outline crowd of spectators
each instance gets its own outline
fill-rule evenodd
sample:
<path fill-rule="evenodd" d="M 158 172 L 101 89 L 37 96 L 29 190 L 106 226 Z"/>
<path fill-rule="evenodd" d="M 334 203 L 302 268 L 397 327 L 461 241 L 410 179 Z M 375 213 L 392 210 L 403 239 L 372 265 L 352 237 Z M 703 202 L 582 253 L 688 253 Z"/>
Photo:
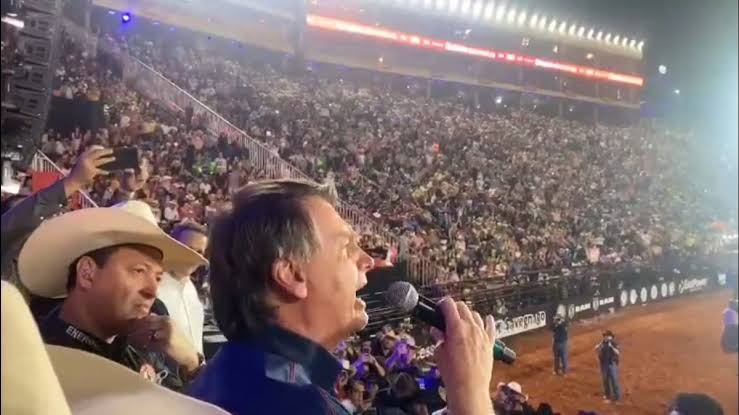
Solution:
<path fill-rule="evenodd" d="M 403 93 L 343 79 L 331 79 L 312 72 L 291 76 L 278 70 L 279 62 L 257 62 L 220 55 L 215 39 L 207 52 L 133 35 L 125 39 L 106 37 L 117 52 L 129 53 L 149 64 L 313 178 L 334 183 L 341 198 L 358 207 L 399 235 L 399 246 L 393 247 L 401 256 L 414 253 L 430 259 L 445 271 L 437 282 L 484 277 L 503 277 L 523 270 L 625 262 L 656 262 L 668 255 L 680 256 L 712 249 L 709 223 L 719 217 L 685 180 L 690 136 L 644 125 L 620 128 L 586 124 L 519 111 L 505 114 L 481 111 L 460 102 L 428 99 L 409 90 Z M 70 98 L 81 94 L 94 102 L 104 96 L 106 125 L 94 132 L 76 130 L 63 136 L 50 130 L 42 149 L 63 167 L 71 166 L 75 155 L 89 142 L 108 146 L 137 145 L 150 166 L 141 182 L 134 173 L 96 183 L 91 195 L 103 206 L 130 196 L 149 201 L 166 224 L 188 219 L 205 223 L 219 209 L 228 206 L 228 193 L 251 180 L 265 176 L 250 165 L 247 152 L 231 137 L 213 135 L 188 108 L 178 113 L 165 110 L 134 90 L 81 50 L 65 55 L 56 76 L 56 94 Z M 370 247 L 392 248 L 375 235 L 363 235 Z"/>
<path fill-rule="evenodd" d="M 207 55 L 179 44 L 175 47 L 135 36 L 109 43 L 143 60 L 314 178 L 335 183 L 339 196 L 362 209 L 400 235 L 400 255 L 415 252 L 430 258 L 449 272 L 440 281 L 503 276 L 525 270 L 599 263 L 656 261 L 668 252 L 679 255 L 708 249 L 706 224 L 718 217 L 683 182 L 688 136 L 645 126 L 622 128 L 589 125 L 517 111 L 507 114 L 480 111 L 464 103 L 429 99 L 310 73 L 289 76 L 268 64 L 233 60 L 209 50 Z M 188 108 L 177 111 L 162 107 L 130 87 L 101 55 L 94 57 L 64 36 L 60 64 L 54 78 L 54 96 L 68 100 L 81 99 L 101 105 L 103 119 L 95 129 L 68 128 L 63 131 L 49 130 L 42 138 L 42 151 L 63 169 L 71 169 L 80 153 L 94 144 L 108 148 L 135 146 L 141 149 L 142 168 L 99 178 L 88 192 L 95 202 L 105 207 L 130 199 L 146 200 L 165 229 L 186 220 L 207 224 L 216 212 L 230 207 L 229 195 L 240 186 L 266 175 L 249 164 L 249 155 L 232 136 L 212 134 Z M 349 339 L 335 352 L 345 368 L 337 384 L 337 395 L 349 412 L 427 414 L 444 408 L 444 386 L 433 362 L 433 344 L 416 340 L 407 323 L 395 328 L 387 326 L 368 340 Z M 553 414 L 552 407 L 544 403 L 534 410 L 518 382 L 500 384 L 491 396 L 498 414 Z M 366 247 L 388 245 L 374 235 L 363 235 Z"/>
<path fill-rule="evenodd" d="M 431 259 L 447 271 L 442 280 L 502 276 L 517 270 L 568 267 L 582 263 L 654 262 L 666 255 L 681 255 L 711 249 L 707 225 L 719 217 L 701 196 L 703 191 L 687 184 L 690 135 L 644 125 L 621 128 L 586 124 L 519 111 L 504 114 L 479 110 L 457 100 L 435 100 L 420 96 L 413 87 L 404 92 L 386 89 L 379 83 L 325 76 L 311 71 L 295 75 L 280 70 L 280 60 L 253 62 L 245 52 L 234 58 L 214 39 L 202 50 L 133 35 L 126 39 L 127 50 L 160 72 L 313 178 L 334 181 L 341 197 L 390 227 L 400 237 L 399 253 L 416 252 Z"/>
<path fill-rule="evenodd" d="M 334 354 L 344 366 L 336 386 L 337 395 L 346 409 L 353 414 L 367 413 L 409 415 L 445 414 L 445 386 L 433 360 L 434 344 L 424 339 L 407 320 L 395 327 L 387 325 L 368 339 L 351 338 L 341 344 Z M 498 415 L 555 415 L 550 404 L 543 401 L 535 408 L 518 382 L 499 383 L 490 396 Z"/>

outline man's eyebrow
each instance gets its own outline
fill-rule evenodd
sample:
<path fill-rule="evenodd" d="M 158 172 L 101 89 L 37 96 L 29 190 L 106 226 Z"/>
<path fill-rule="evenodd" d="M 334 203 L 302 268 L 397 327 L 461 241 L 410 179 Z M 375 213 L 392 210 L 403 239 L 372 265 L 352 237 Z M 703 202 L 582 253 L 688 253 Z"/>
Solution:
<path fill-rule="evenodd" d="M 350 241 L 355 240 L 359 240 L 359 234 L 354 231 L 350 230 L 342 230 L 337 232 L 336 231 L 335 237 L 339 239 L 345 239 Z"/>

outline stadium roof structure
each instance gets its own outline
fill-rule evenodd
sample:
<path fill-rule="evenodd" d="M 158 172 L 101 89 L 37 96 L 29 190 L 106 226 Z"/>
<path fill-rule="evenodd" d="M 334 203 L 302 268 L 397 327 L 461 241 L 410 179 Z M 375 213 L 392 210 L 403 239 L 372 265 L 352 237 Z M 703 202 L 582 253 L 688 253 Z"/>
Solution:
<path fill-rule="evenodd" d="M 380 7 L 397 9 L 407 13 L 433 16 L 490 27 L 499 30 L 510 31 L 534 38 L 545 39 L 588 49 L 639 60 L 643 58 L 645 40 L 602 27 L 588 24 L 584 22 L 568 20 L 543 10 L 528 10 L 517 7 L 515 3 L 502 0 L 358 0 L 354 2 L 335 2 L 343 7 L 372 8 Z M 334 2 L 336 0 L 309 0 L 311 6 L 323 6 Z"/>

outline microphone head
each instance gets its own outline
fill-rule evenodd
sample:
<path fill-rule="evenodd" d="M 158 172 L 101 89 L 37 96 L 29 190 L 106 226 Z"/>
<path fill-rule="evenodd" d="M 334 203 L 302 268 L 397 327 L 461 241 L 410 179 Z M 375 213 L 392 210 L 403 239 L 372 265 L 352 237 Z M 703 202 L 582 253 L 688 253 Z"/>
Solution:
<path fill-rule="evenodd" d="M 507 347 L 505 347 L 503 351 L 503 354 L 501 358 L 501 361 L 505 363 L 510 365 L 516 362 L 517 356 L 516 352 L 511 349 Z"/>
<path fill-rule="evenodd" d="M 388 305 L 399 309 L 406 313 L 410 312 L 418 305 L 419 295 L 415 288 L 410 283 L 403 281 L 397 281 L 390 285 L 385 294 L 385 298 Z"/>

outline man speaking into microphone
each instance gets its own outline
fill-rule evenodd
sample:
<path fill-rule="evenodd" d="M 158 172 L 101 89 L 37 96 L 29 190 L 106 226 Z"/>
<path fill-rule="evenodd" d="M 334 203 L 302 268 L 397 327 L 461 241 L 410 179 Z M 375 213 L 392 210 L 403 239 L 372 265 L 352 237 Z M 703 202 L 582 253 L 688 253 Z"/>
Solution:
<path fill-rule="evenodd" d="M 280 180 L 256 182 L 245 187 L 233 195 L 233 209 L 218 219 L 212 229 L 209 248 L 211 292 L 215 319 L 228 341 L 211 360 L 191 386 L 188 394 L 219 406 L 235 415 L 268 414 L 348 414 L 334 395 L 334 385 L 341 369 L 340 363 L 329 353 L 344 339 L 365 327 L 368 321 L 364 303 L 356 297 L 356 292 L 366 284 L 366 273 L 372 266 L 372 258 L 358 246 L 358 236 L 336 211 L 333 193 L 324 187 L 300 181 Z M 438 305 L 445 320 L 444 342 L 437 348 L 435 357 L 446 386 L 448 409 L 455 415 L 488 415 L 492 413 L 489 389 L 492 373 L 495 325 L 491 316 L 485 321 L 464 304 L 447 300 Z"/>

